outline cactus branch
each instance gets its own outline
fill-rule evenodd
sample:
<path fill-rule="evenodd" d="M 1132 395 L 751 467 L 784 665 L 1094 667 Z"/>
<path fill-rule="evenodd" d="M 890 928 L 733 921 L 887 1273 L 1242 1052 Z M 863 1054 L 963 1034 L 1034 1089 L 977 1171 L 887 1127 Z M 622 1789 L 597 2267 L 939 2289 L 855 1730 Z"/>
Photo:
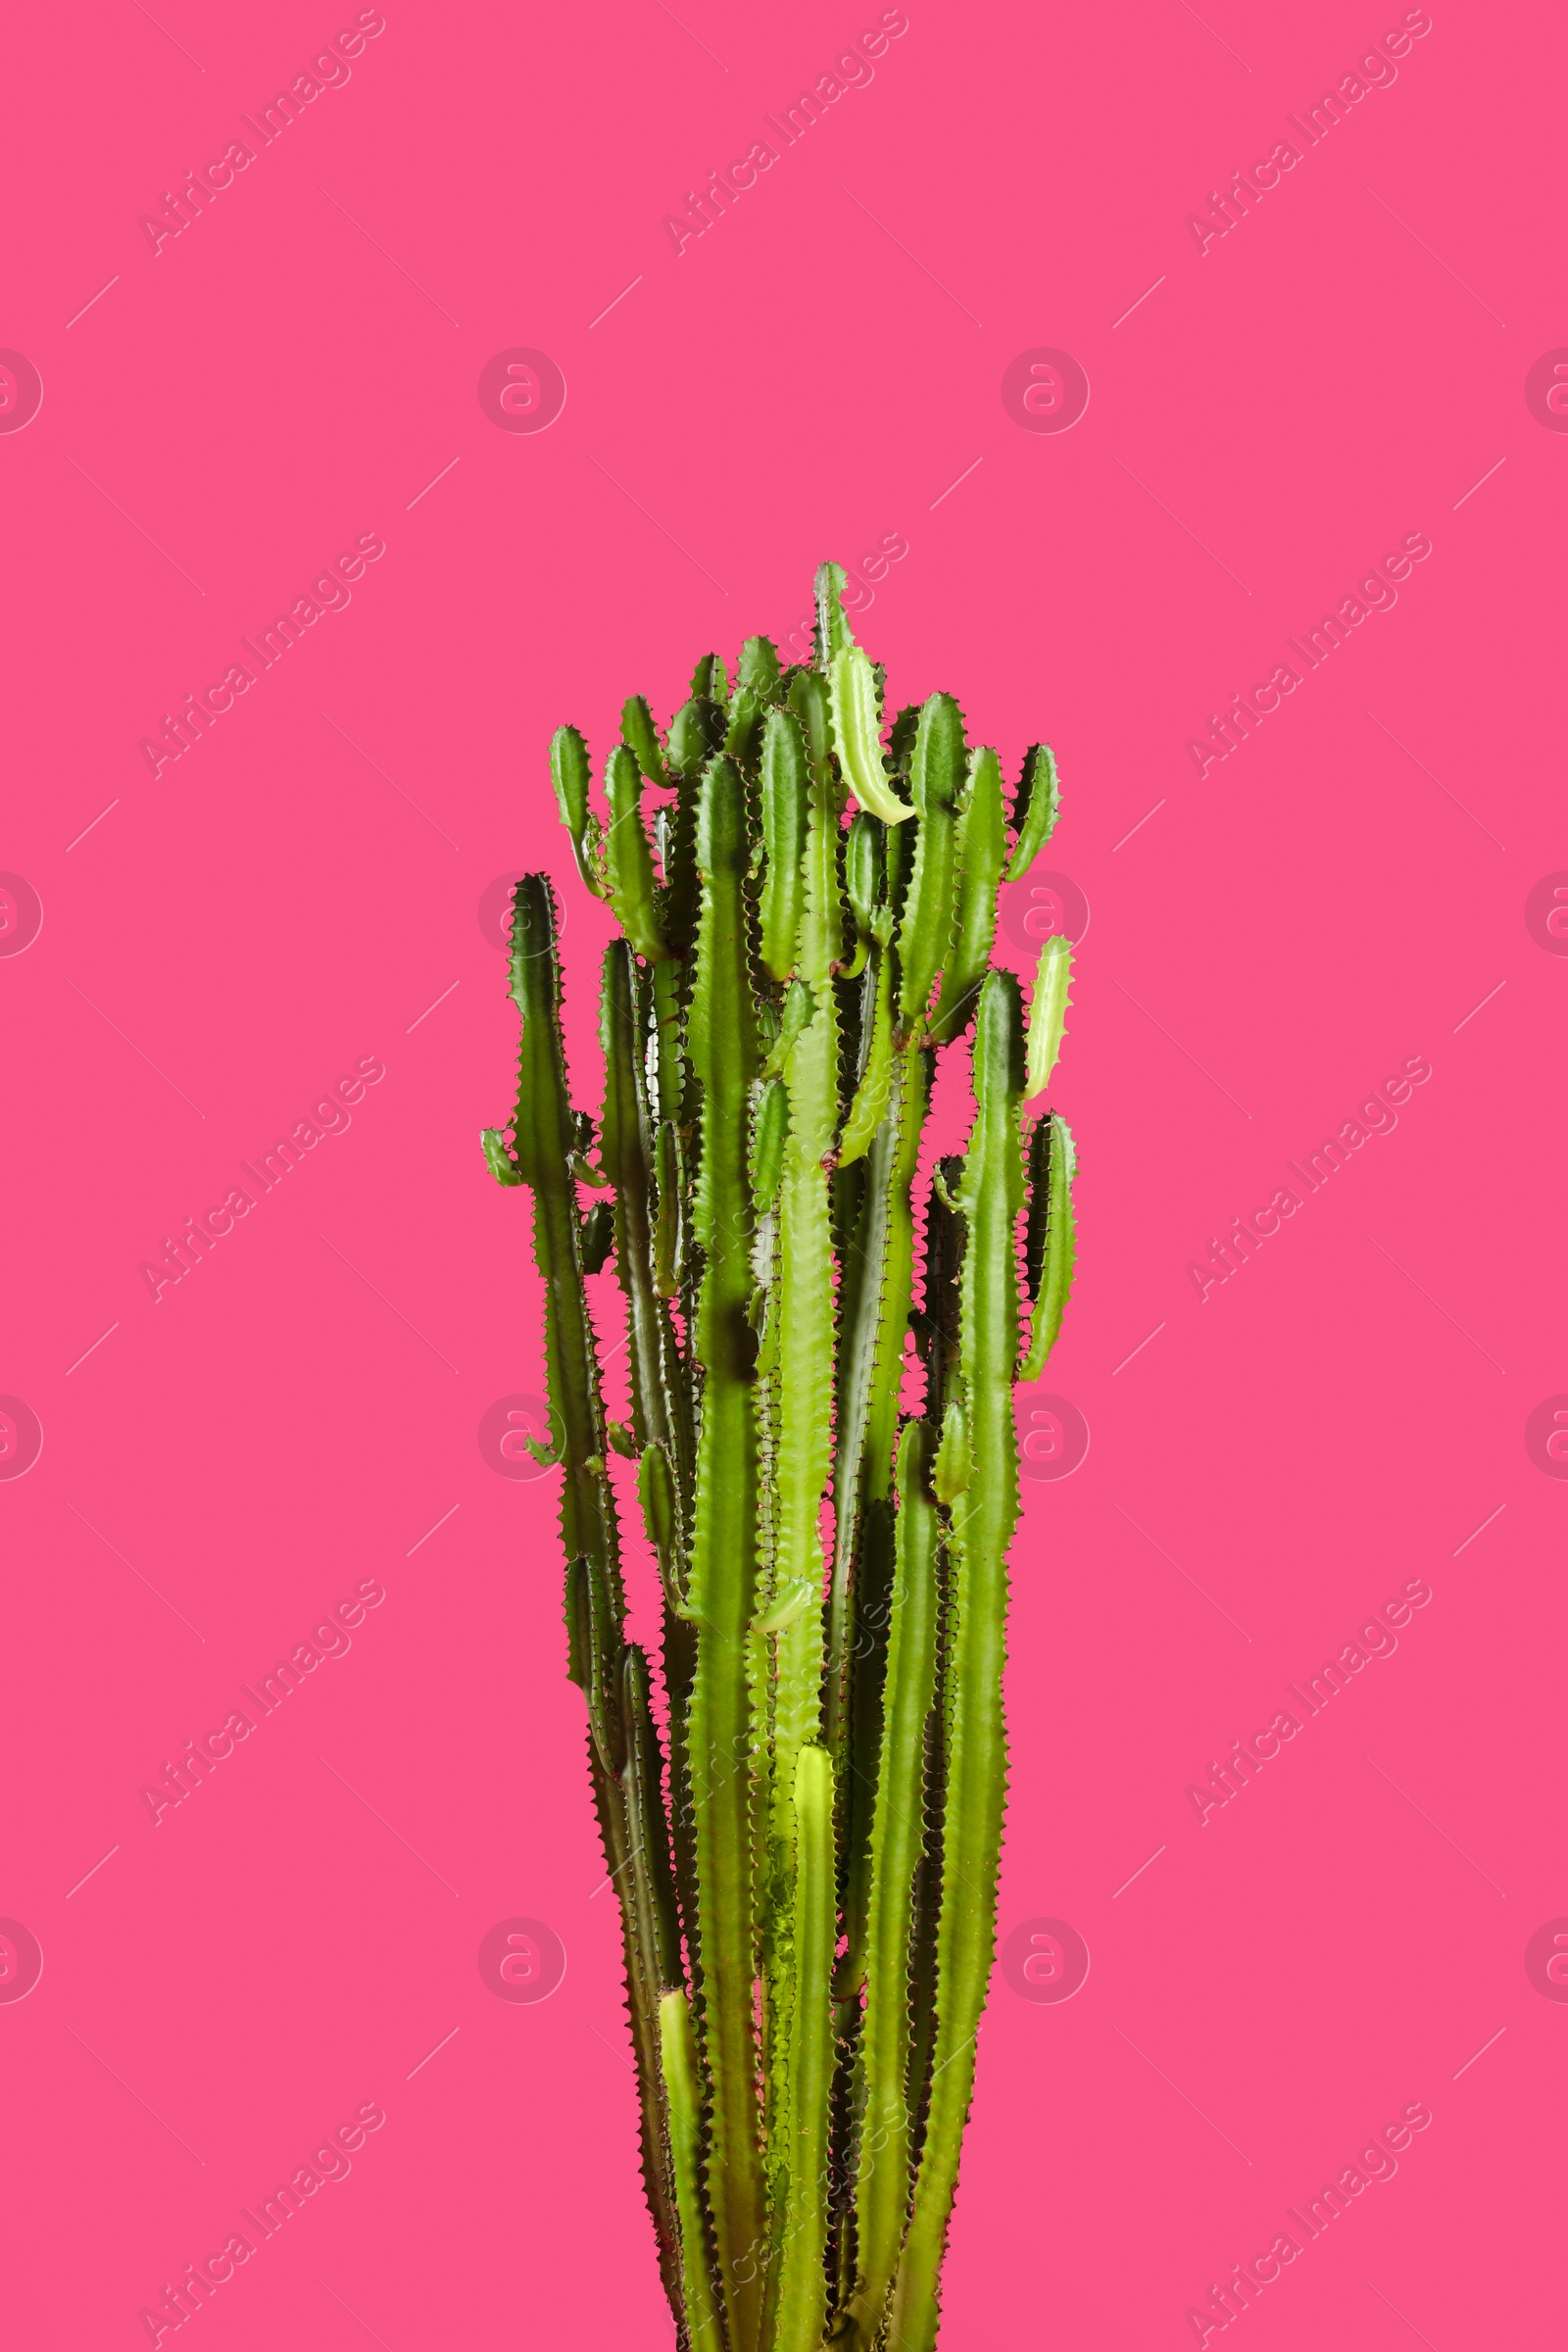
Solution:
<path fill-rule="evenodd" d="M 1054 1110 L 1023 1123 L 1057 1060 L 1068 1003 L 1068 945 L 1047 943 L 1026 1030 L 1019 983 L 991 964 L 1000 886 L 1023 878 L 1057 817 L 1054 757 L 1032 746 L 1007 809 L 996 752 L 968 747 L 958 702 L 936 692 L 884 724 L 885 675 L 853 638 L 838 564 L 818 568 L 813 660 L 786 669 L 767 638 L 747 639 L 733 670 L 708 653 L 663 733 L 644 696 L 626 699 L 595 813 L 587 743 L 568 725 L 551 743 L 551 780 L 579 878 L 619 926 L 604 956 L 598 1024 L 605 1084 L 598 1124 L 570 1104 L 563 1033 L 558 909 L 548 878 L 527 874 L 514 892 L 510 986 L 521 1028 L 514 1121 L 481 1137 L 493 1178 L 531 1193 L 551 1432 L 535 1453 L 559 1481 L 568 1675 L 584 1693 L 590 1788 L 620 1920 L 646 2198 L 680 2352 L 931 2352 L 994 1936 L 1007 1757 L 1002 1708 L 1009 1547 L 1019 1507 L 1011 1383 L 1037 1377 L 1056 1340 L 1075 1274 L 1074 1138 Z M 663 1608 L 659 1659 L 630 1639 L 612 1465 L 627 1456 Z M 973 1110 L 965 1152 L 932 1163 L 926 1150 L 942 1054 L 966 1035 Z M 617 1298 L 625 1312 L 627 1419 L 606 1416 L 596 1313 Z M 924 1372 L 923 1410 L 909 1412 L 910 1333 Z M 924 1283 L 915 1304 L 916 1187 L 924 1206 Z"/>

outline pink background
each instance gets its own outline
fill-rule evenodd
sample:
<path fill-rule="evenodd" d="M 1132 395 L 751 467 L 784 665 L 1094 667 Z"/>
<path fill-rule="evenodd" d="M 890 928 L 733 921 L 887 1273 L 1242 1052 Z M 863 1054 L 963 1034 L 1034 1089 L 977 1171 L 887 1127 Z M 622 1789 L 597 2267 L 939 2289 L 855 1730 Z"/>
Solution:
<path fill-rule="evenodd" d="M 909 0 L 907 31 L 715 225 L 677 254 L 662 220 L 879 18 L 843 0 L 763 15 L 710 0 L 552 13 L 398 0 L 351 72 L 156 256 L 138 220 L 355 18 L 322 0 L 254 13 L 165 0 L 18 25 L 1 160 L 10 252 L 0 337 L 40 371 L 42 410 L 0 443 L 8 795 L 0 860 L 42 899 L 42 932 L 0 969 L 8 1049 L 9 1245 L 0 1385 L 40 1418 L 42 1457 L 0 1494 L 8 1568 L 3 1912 L 42 1943 L 42 1981 L 1 2014 L 6 2333 L 38 2348 L 145 2343 L 139 2314 L 364 2103 L 388 2121 L 203 2313 L 208 2348 L 669 2342 L 638 2184 L 616 1952 L 563 1655 L 552 1480 L 505 1481 L 479 1454 L 480 1414 L 541 1380 L 526 1205 L 485 1177 L 476 1131 L 509 1111 L 515 1020 L 475 908 L 497 875 L 544 862 L 563 883 L 579 1091 L 594 1099 L 590 1005 L 603 915 L 574 883 L 547 785 L 548 734 L 570 716 L 601 754 L 628 690 L 670 711 L 700 652 L 796 623 L 817 560 L 906 541 L 858 626 L 900 701 L 948 685 L 1009 766 L 1043 733 L 1061 760 L 1066 811 L 1048 857 L 1091 908 L 1056 1100 L 1080 1137 L 1081 1283 L 1047 1381 L 1093 1433 L 1074 1476 L 1025 1482 L 1009 1687 L 1014 1761 L 1001 1930 L 1064 1919 L 1093 1956 L 1073 2000 L 1035 2004 L 996 1978 L 953 2243 L 944 2343 L 1135 2352 L 1196 2340 L 1187 2313 L 1411 2102 L 1434 2123 L 1246 2315 L 1252 2352 L 1559 2343 L 1565 2013 L 1526 1976 L 1527 1938 L 1567 1909 L 1561 1809 L 1562 1488 L 1525 1448 L 1526 1418 L 1562 1389 L 1561 958 L 1525 900 L 1567 861 L 1559 701 L 1565 445 L 1524 379 L 1561 342 L 1560 15 L 1443 4 L 1387 81 L 1201 255 L 1186 220 L 1401 17 L 1334 0 L 1298 24 L 1236 0 L 1076 13 Z M 364 533 L 386 544 L 337 611 L 155 780 L 138 744 Z M 365 1579 L 387 1598 L 196 1795 L 153 1824 L 139 1790 Z M 1433 1600 L 1243 1794 L 1200 1824 L 1186 1790 L 1412 1578 Z M 386 1069 L 336 1133 L 155 1304 L 139 1267 L 364 1056 Z M 1200 1301 L 1187 1266 L 1409 1056 L 1433 1076 L 1240 1273 Z M 1433 552 L 1237 752 L 1199 777 L 1187 741 L 1411 533 Z M 569 1965 L 544 2006 L 505 2004 L 479 1979 L 480 1937 L 516 1914 L 550 1924 Z M 568 388 L 550 431 L 501 432 L 475 396 L 481 368 L 516 346 L 548 353 Z M 999 391 L 1008 363 L 1041 346 L 1072 354 L 1093 393 L 1071 432 L 1023 431 Z"/>

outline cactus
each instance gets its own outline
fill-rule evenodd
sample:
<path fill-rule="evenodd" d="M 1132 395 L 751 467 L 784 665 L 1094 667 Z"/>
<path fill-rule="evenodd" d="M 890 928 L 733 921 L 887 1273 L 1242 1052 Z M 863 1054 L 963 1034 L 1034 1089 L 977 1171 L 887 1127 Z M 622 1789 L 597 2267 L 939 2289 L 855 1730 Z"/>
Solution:
<path fill-rule="evenodd" d="M 1019 1503 L 1011 1385 L 1042 1372 L 1074 1279 L 1073 1139 L 1058 1115 L 1025 1111 L 1056 1063 L 1068 1004 L 1069 950 L 1055 939 L 1043 952 L 1028 1023 L 1017 978 L 991 963 L 1000 884 L 1021 878 L 1056 821 L 1054 760 L 1032 746 L 1007 810 L 998 754 L 967 746 L 959 705 L 942 692 L 885 723 L 882 674 L 851 635 L 836 564 L 817 573 L 814 661 L 787 669 L 766 638 L 744 645 L 732 693 L 722 661 L 705 656 L 662 740 L 644 697 L 627 700 L 595 812 L 586 742 L 563 726 L 550 760 L 579 877 L 620 924 L 602 975 L 603 1103 L 598 1123 L 570 1104 L 562 1030 L 558 906 L 546 876 L 526 875 L 515 891 L 510 984 L 523 1026 L 514 1123 L 482 1138 L 497 1180 L 532 1189 L 551 1424 L 540 1457 L 559 1464 L 569 1675 L 585 1691 L 591 1787 L 622 1922 L 645 2186 L 664 2284 L 684 2352 L 930 2352 L 993 1940 L 1007 1759 L 1002 1706 L 1009 1546 Z M 618 1498 L 634 1492 L 663 1599 L 660 1663 L 627 1638 Z M 967 1036 L 972 1111 L 963 1154 L 921 1162 L 939 1052 Z M 606 1418 L 590 1282 L 612 1258 L 625 1302 L 630 1423 Z M 918 1189 L 924 1207 L 922 1298 L 915 1301 Z"/>

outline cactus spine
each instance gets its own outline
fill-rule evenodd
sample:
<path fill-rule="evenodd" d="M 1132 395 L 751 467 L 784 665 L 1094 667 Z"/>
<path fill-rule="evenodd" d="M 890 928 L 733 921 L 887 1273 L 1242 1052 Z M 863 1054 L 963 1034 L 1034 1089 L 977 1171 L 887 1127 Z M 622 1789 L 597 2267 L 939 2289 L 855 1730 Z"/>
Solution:
<path fill-rule="evenodd" d="M 1007 1759 L 1001 1704 L 1009 1548 L 1018 1504 L 1011 1385 L 1044 1369 L 1074 1277 L 1073 1137 L 1055 1113 L 1025 1114 L 1056 1062 L 1069 997 L 1066 943 L 1047 943 L 1027 1032 L 1018 981 L 990 964 L 1000 882 L 1020 879 L 1056 820 L 1054 758 L 1033 746 L 1007 812 L 997 753 L 967 746 L 958 704 L 943 693 L 884 723 L 881 675 L 853 638 L 835 564 L 819 569 L 814 662 L 785 670 L 765 638 L 743 647 L 733 696 L 721 661 L 705 656 L 662 740 L 644 698 L 628 699 L 596 814 L 584 738 L 559 730 L 551 769 L 580 878 L 621 925 L 602 969 L 603 1104 L 598 1125 L 570 1104 L 563 1041 L 556 900 L 544 875 L 526 875 L 514 894 L 511 988 L 523 1027 L 514 1126 L 482 1138 L 498 1181 L 531 1189 L 566 1585 L 568 1674 L 585 1691 L 592 1791 L 621 1909 L 646 2190 L 665 2287 L 685 2352 L 929 2352 L 992 1949 Z M 939 1051 L 968 1033 L 972 1113 L 966 1152 L 927 1169 L 923 1299 L 915 1305 L 916 1186 Z M 660 1701 L 644 1649 L 628 1641 L 616 1492 L 634 1487 L 663 1597 Z M 589 1285 L 612 1251 L 626 1312 L 630 1426 L 606 1419 Z M 910 1410 L 909 1332 L 926 1368 L 923 1411 Z"/>

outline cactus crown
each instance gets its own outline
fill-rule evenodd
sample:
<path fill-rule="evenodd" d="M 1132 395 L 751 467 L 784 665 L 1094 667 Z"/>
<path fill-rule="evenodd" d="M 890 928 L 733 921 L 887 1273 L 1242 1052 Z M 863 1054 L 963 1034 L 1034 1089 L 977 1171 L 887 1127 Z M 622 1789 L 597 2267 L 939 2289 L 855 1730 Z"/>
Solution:
<path fill-rule="evenodd" d="M 561 1031 L 557 902 L 543 874 L 516 887 L 510 985 L 523 1023 L 514 1127 L 483 1137 L 493 1174 L 532 1190 L 566 1577 L 568 1671 L 587 1698 L 588 1760 L 608 1866 L 620 1896 L 647 2196 L 680 2341 L 693 2352 L 816 2352 L 821 2345 L 928 2352 L 992 1949 L 1006 1766 L 1001 1700 L 1008 1547 L 1018 1508 L 1011 1383 L 1040 1375 L 1073 1280 L 1072 1137 L 1056 1115 L 1024 1116 L 1055 1063 L 1068 999 L 1066 943 L 1047 943 L 1027 1036 L 1019 982 L 991 963 L 1000 883 L 1024 875 L 1058 813 L 1053 754 L 1032 747 L 1008 807 L 996 751 L 967 748 L 962 711 L 944 692 L 884 721 L 883 675 L 852 637 L 836 564 L 818 570 L 813 662 L 786 668 L 765 637 L 746 641 L 734 676 L 708 655 L 662 739 L 644 697 L 628 699 L 596 811 L 584 738 L 564 726 L 552 743 L 552 777 L 584 887 L 608 902 L 623 933 L 605 953 L 600 1009 L 606 1086 L 599 1125 L 570 1106 Z M 662 1591 L 662 1701 L 646 1652 L 627 1639 L 612 1452 L 627 1456 Z M 973 1108 L 967 1150 L 930 1170 L 919 1305 L 913 1199 L 937 1054 L 969 1031 Z M 626 1306 L 631 1422 L 607 1420 L 586 1283 L 612 1255 Z M 925 1377 L 922 1409 L 907 1410 L 909 1331 Z"/>

